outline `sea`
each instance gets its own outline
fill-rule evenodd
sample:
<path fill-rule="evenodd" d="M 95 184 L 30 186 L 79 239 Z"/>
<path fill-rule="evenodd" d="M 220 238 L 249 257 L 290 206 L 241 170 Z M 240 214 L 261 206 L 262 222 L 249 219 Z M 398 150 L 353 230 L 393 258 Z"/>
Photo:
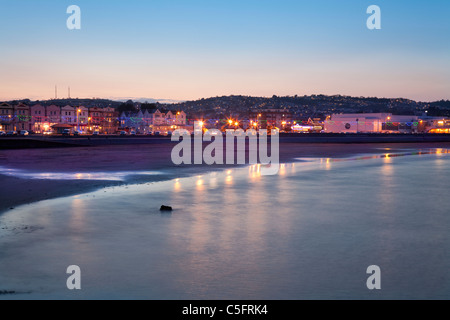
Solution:
<path fill-rule="evenodd" d="M 141 299 L 164 300 L 192 299 L 197 300 L 307 300 L 450 299 L 450 155 L 448 149 L 403 149 L 391 154 L 386 150 L 380 150 L 379 154 L 356 155 L 345 158 L 300 158 L 293 162 L 281 164 L 278 175 L 262 176 L 260 164 L 211 172 L 205 168 L 204 174 L 163 181 L 102 189 L 95 192 L 39 202 L 19 207 L 0 216 L 0 299 Z M 79 266 L 81 290 L 70 290 L 67 285 L 69 266 Z M 161 205 L 173 206 L 172 212 L 160 211 Z M 370 287 L 375 275 L 378 288 Z M 378 273 L 374 274 L 370 266 L 377 266 Z M 114 179 L 115 172 L 110 172 L 107 179 Z M 56 180 L 62 175 L 54 174 Z"/>

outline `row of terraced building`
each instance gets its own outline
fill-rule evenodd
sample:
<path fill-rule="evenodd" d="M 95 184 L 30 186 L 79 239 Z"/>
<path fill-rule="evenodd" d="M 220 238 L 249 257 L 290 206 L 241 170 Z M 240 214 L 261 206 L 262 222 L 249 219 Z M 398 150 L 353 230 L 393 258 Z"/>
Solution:
<path fill-rule="evenodd" d="M 186 124 L 186 114 L 183 112 L 167 113 L 162 113 L 158 110 L 141 112 L 133 114 L 124 113 L 120 114 L 116 109 L 108 107 L 102 108 L 94 107 L 88 108 L 83 106 L 75 107 L 69 105 L 62 107 L 54 105 L 47 106 L 37 105 L 30 106 L 20 103 L 13 105 L 6 103 L 0 103 L 0 131 L 19 131 L 24 130 L 40 134 L 51 132 L 60 132 L 64 129 L 71 129 L 76 130 L 82 133 L 91 133 L 95 131 L 105 134 L 115 134 L 120 130 L 129 129 L 137 130 L 143 132 L 150 130 L 154 130 L 152 126 L 168 126 L 179 125 L 181 126 Z"/>

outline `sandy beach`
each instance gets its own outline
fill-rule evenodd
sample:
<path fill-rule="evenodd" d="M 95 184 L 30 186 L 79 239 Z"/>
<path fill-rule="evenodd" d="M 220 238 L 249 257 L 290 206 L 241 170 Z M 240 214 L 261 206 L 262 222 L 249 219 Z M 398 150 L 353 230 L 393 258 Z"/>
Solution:
<path fill-rule="evenodd" d="M 203 165 L 181 166 L 177 167 L 171 161 L 170 156 L 173 144 L 166 144 L 101 146 L 93 147 L 7 150 L 0 150 L 0 182 L 1 186 L 0 199 L 0 213 L 13 209 L 18 206 L 44 200 L 86 193 L 106 187 L 166 180 L 198 174 L 210 170 L 222 170 L 228 166 L 209 166 Z M 350 144 L 322 144 L 280 143 L 280 162 L 290 162 L 297 158 L 311 157 L 320 158 L 338 158 L 361 154 L 370 154 L 386 152 L 393 153 L 406 149 L 450 148 L 450 143 L 438 143 Z M 54 178 L 50 179 L 43 177 L 47 173 L 69 174 L 63 179 Z M 88 173 L 101 173 L 102 179 L 96 180 L 95 177 L 84 179 Z M 127 177 L 119 179 L 114 179 L 118 172 L 128 172 Z M 147 171 L 158 172 L 154 175 L 140 174 Z M 28 175 L 22 175 L 25 171 Z"/>

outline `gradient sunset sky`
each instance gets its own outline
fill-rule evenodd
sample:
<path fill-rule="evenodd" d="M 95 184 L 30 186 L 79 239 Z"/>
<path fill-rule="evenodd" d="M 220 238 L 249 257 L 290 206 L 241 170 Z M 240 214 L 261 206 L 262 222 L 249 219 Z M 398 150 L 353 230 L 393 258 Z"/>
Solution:
<path fill-rule="evenodd" d="M 234 94 L 261 96 L 284 95 L 337 94 L 357 96 L 402 97 L 422 101 L 431 101 L 450 98 L 450 0 L 415 1 L 395 0 L 312 0 L 308 1 L 294 0 L 126 0 L 0 0 L 0 100 L 28 98 L 33 99 L 50 99 L 54 97 L 54 86 L 58 85 L 60 98 L 67 96 L 67 86 L 71 87 L 72 97 L 131 98 L 146 98 L 188 100 Z M 382 13 L 382 30 L 371 31 L 366 28 L 367 7 L 373 4 L 380 6 Z M 67 6 L 77 4 L 81 9 L 81 30 L 67 30 Z"/>

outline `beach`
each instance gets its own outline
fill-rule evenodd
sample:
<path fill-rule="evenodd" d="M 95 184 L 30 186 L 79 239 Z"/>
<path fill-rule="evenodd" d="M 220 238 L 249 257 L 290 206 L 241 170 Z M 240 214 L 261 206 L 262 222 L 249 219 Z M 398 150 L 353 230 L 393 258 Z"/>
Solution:
<path fill-rule="evenodd" d="M 11 210 L 18 206 L 44 200 L 85 193 L 107 187 L 124 185 L 145 183 L 179 178 L 209 171 L 218 171 L 238 166 L 209 166 L 205 165 L 179 166 L 174 165 L 171 160 L 171 153 L 174 143 L 163 143 L 159 144 L 122 145 L 64 148 L 30 149 L 10 150 L 0 150 L 0 185 L 2 186 L 0 194 L 0 212 Z M 363 154 L 373 154 L 383 152 L 394 153 L 400 150 L 413 149 L 450 148 L 450 142 L 428 143 L 375 143 L 365 144 L 291 143 L 281 142 L 280 147 L 280 163 L 290 162 L 297 158 L 339 158 Z M 95 178 L 91 173 L 100 173 L 100 180 Z M 150 171 L 156 174 L 146 174 Z M 126 174 L 117 176 L 121 172 Z"/>
<path fill-rule="evenodd" d="M 449 269 L 448 199 L 446 173 L 450 166 L 448 150 L 442 145 L 310 145 L 284 145 L 280 150 L 282 162 L 278 175 L 262 176 L 258 165 L 227 168 L 203 166 L 174 167 L 166 158 L 170 148 L 164 147 L 156 152 L 154 147 L 118 147 L 111 149 L 23 150 L 19 154 L 34 153 L 35 160 L 16 161 L 14 168 L 8 163 L 9 172 L 22 180 L 22 190 L 30 182 L 43 191 L 51 185 L 55 193 L 46 195 L 49 199 L 18 206 L 0 215 L 0 299 L 149 299 L 153 300 L 206 299 L 270 300 L 337 299 L 448 299 L 450 286 Z M 382 271 L 382 290 L 372 291 L 366 287 L 367 267 L 378 265 Z M 81 290 L 69 290 L 66 284 L 68 266 L 79 266 L 81 271 Z M 161 204 L 173 206 L 173 212 L 160 212 Z M 132 156 L 134 171 L 122 158 Z M 94 161 L 81 161 L 88 153 Z M 53 164 L 52 170 L 44 170 L 48 164 Z"/>

